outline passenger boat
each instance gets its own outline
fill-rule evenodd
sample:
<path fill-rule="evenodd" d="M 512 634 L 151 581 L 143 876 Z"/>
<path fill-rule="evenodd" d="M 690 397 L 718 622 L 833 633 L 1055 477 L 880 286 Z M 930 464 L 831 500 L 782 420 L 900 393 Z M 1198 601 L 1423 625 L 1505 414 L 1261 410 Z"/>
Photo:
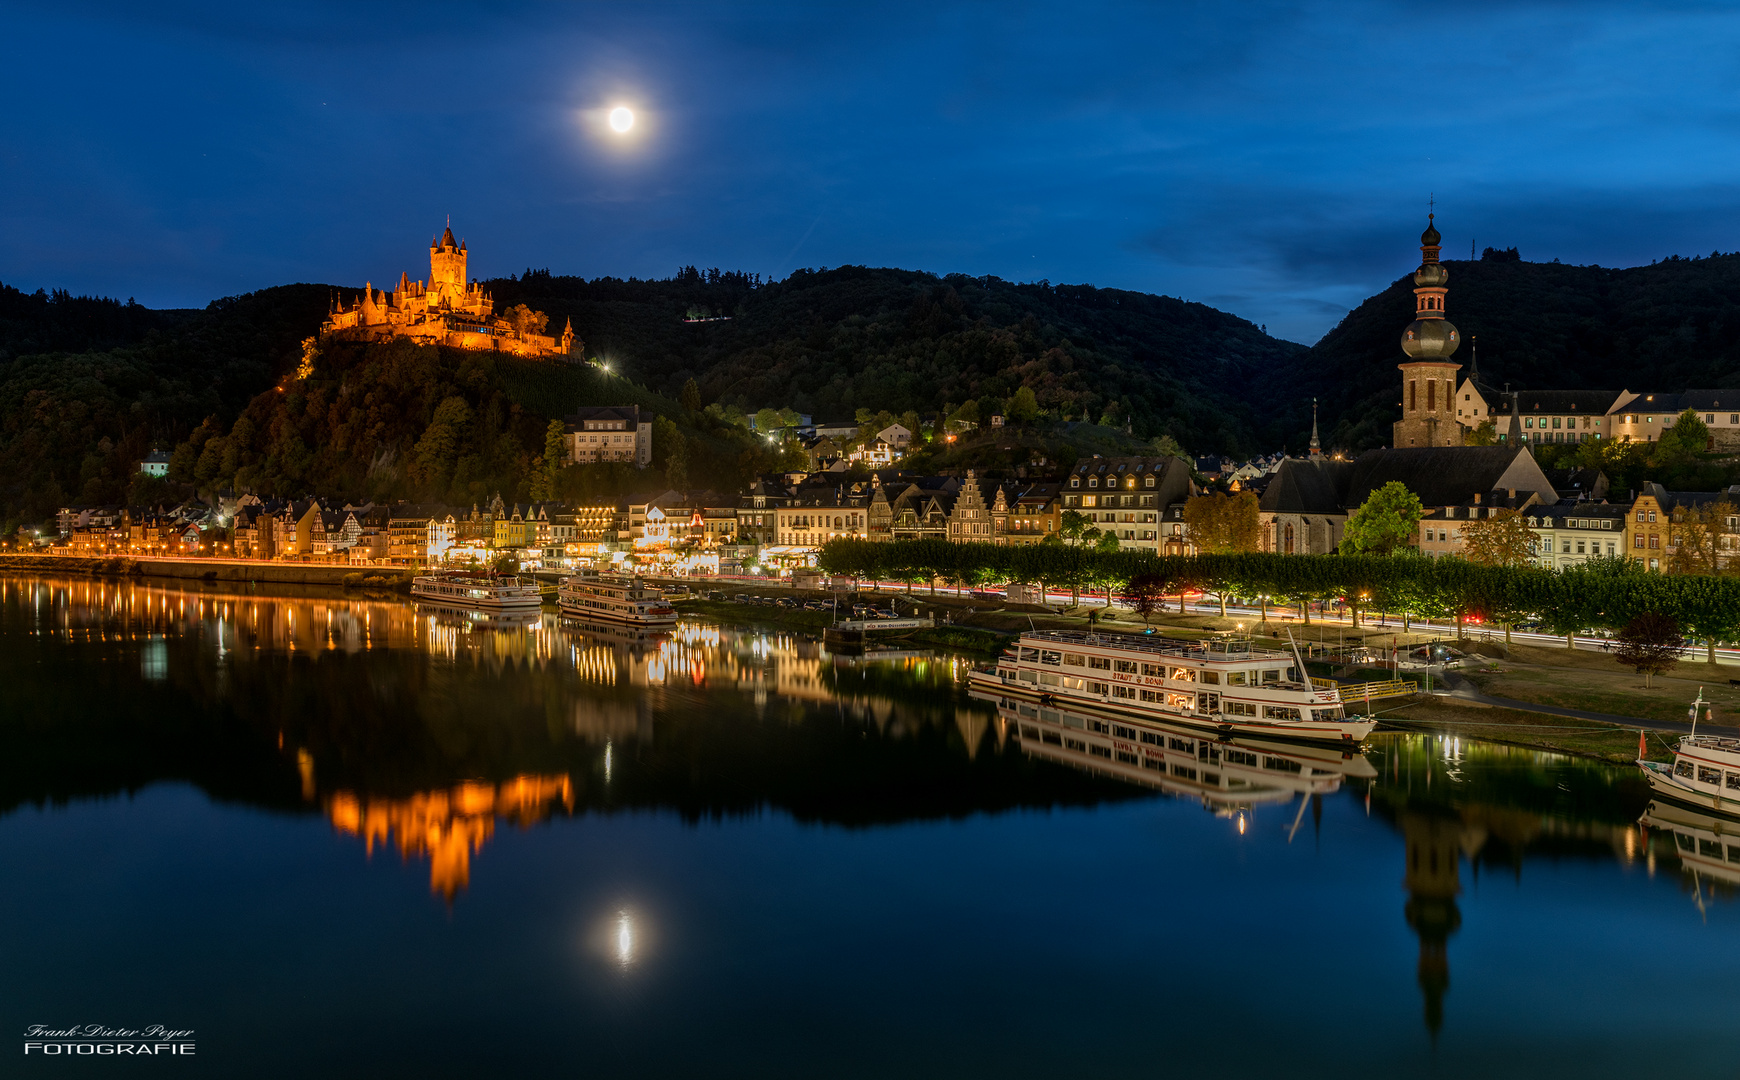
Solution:
<path fill-rule="evenodd" d="M 541 596 L 537 585 L 523 582 L 517 576 L 501 575 L 484 571 L 441 571 L 414 577 L 411 592 L 414 598 L 458 607 L 490 611 L 537 611 L 541 605 Z"/>
<path fill-rule="evenodd" d="M 648 628 L 671 627 L 677 623 L 677 612 L 663 597 L 661 590 L 641 582 L 638 578 L 585 571 L 562 579 L 557 592 L 559 607 L 563 614 L 586 620 L 601 620 L 634 627 Z"/>
<path fill-rule="evenodd" d="M 1025 754 L 1199 800 L 1211 809 L 1228 811 L 1289 801 L 1298 796 L 1332 794 L 1348 779 L 1375 780 L 1377 770 L 1355 747 L 1255 737 L 1224 737 L 1160 719 L 1125 720 L 1102 716 L 1095 711 L 1035 703 L 997 693 L 972 690 L 970 696 L 993 703 L 1008 732 Z"/>
<path fill-rule="evenodd" d="M 1735 818 L 1740 818 L 1740 738 L 1696 734 L 1696 725 L 1708 703 L 1702 699 L 1701 692 L 1689 711 L 1694 725 L 1691 733 L 1681 737 L 1671 764 L 1647 761 L 1641 755 L 1637 760 L 1657 797 Z"/>
<path fill-rule="evenodd" d="M 970 685 L 983 691 L 1065 707 L 1086 708 L 1117 717 L 1149 719 L 1218 733 L 1356 743 L 1377 727 L 1375 717 L 1346 717 L 1338 688 L 1312 686 L 1299 653 L 1257 648 L 1246 638 L 1191 641 L 1074 631 L 1027 631 L 994 665 L 976 668 L 969 677 Z"/>

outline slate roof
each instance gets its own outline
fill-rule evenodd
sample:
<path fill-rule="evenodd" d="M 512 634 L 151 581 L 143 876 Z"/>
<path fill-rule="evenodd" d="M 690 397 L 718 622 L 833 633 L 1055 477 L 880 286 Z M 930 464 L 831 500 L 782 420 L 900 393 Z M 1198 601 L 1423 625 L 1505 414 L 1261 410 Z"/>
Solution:
<path fill-rule="evenodd" d="M 1353 468 L 1351 463 L 1333 461 L 1325 458 L 1291 459 L 1282 462 L 1280 468 L 1270 476 L 1259 497 L 1260 512 L 1334 514 L 1343 511 L 1342 493 L 1347 477 Z"/>
<path fill-rule="evenodd" d="M 1530 452 L 1523 446 L 1494 446 L 1486 447 L 1415 447 L 1372 450 L 1360 455 L 1352 464 L 1340 505 L 1351 508 L 1361 505 L 1372 491 L 1391 481 L 1400 481 L 1418 496 L 1424 506 L 1459 505 L 1470 500 L 1473 493 L 1486 493 L 1501 487 L 1500 480 L 1517 460 Z M 1557 493 L 1549 493 L 1553 502 Z"/>
<path fill-rule="evenodd" d="M 1516 392 L 1518 415 L 1606 415 L 1620 396 L 1620 390 L 1539 390 Z M 1500 393 L 1490 403 L 1489 412 L 1495 416 L 1510 416 L 1511 396 Z"/>

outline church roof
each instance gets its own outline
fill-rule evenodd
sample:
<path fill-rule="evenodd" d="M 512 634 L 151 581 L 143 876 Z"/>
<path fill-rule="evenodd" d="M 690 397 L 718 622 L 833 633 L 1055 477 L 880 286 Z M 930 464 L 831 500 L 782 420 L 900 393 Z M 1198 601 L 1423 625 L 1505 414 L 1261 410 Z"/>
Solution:
<path fill-rule="evenodd" d="M 1361 505 L 1372 492 L 1390 481 L 1400 481 L 1418 496 L 1424 506 L 1462 505 L 1474 495 L 1508 487 L 1524 490 L 1540 490 L 1543 497 L 1556 502 L 1557 497 L 1527 448 L 1519 445 L 1479 447 L 1409 447 L 1367 451 L 1352 462 L 1341 504 L 1350 509 Z M 1521 464 L 1520 475 L 1512 470 Z"/>
<path fill-rule="evenodd" d="M 1313 459 L 1286 459 L 1270 478 L 1259 496 L 1259 511 L 1285 513 L 1339 513 L 1343 506 L 1341 493 L 1345 488 L 1345 481 L 1352 468 L 1350 463 L 1317 458 Z"/>

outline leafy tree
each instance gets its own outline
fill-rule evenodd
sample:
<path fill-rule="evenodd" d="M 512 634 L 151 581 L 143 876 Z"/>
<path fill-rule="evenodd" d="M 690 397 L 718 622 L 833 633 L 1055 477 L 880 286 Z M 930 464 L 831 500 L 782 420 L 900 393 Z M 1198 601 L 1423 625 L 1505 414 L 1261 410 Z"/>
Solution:
<path fill-rule="evenodd" d="M 1092 528 L 1097 536 L 1098 529 L 1093 527 L 1086 516 L 1075 510 L 1064 510 L 1061 516 L 1058 534 L 1062 539 L 1073 544 L 1078 544 L 1088 538 L 1086 534 Z"/>
<path fill-rule="evenodd" d="M 1152 616 L 1159 608 L 1168 583 L 1163 577 L 1154 573 L 1140 573 L 1131 577 L 1125 591 L 1131 610 L 1141 617 L 1145 626 L 1149 624 Z"/>
<path fill-rule="evenodd" d="M 652 435 L 653 464 L 665 472 L 667 482 L 673 489 L 684 490 L 688 487 L 687 467 L 688 463 L 687 442 L 679 427 L 667 417 L 659 416 L 654 419 Z"/>
<path fill-rule="evenodd" d="M 1006 407 L 1009 418 L 1015 423 L 1026 424 L 1031 423 L 1038 417 L 1039 409 L 1036 396 L 1030 387 L 1023 385 L 1014 392 Z"/>
<path fill-rule="evenodd" d="M 1198 551 L 1220 553 L 1256 551 L 1259 547 L 1261 536 L 1257 497 L 1253 491 L 1241 491 L 1235 494 L 1215 493 L 1188 499 L 1184 505 L 1183 516 L 1187 536 Z"/>
<path fill-rule="evenodd" d="M 531 310 L 524 304 L 518 304 L 504 311 L 504 317 L 521 335 L 545 333 L 548 323 L 548 317 L 544 312 Z"/>
<path fill-rule="evenodd" d="M 1505 510 L 1492 517 L 1472 519 L 1464 523 L 1461 528 L 1465 558 L 1478 565 L 1511 567 L 1528 565 L 1532 557 L 1535 539 L 1522 510 Z"/>
<path fill-rule="evenodd" d="M 1103 554 L 1120 551 L 1120 542 L 1114 530 L 1100 531 L 1094 542 L 1094 550 Z"/>
<path fill-rule="evenodd" d="M 702 407 L 700 389 L 695 379 L 691 377 L 683 385 L 680 396 L 680 402 L 684 410 L 691 415 L 701 413 Z"/>
<path fill-rule="evenodd" d="M 1188 462 L 1192 460 L 1179 443 L 1169 434 L 1164 434 L 1152 439 L 1153 452 L 1159 457 L 1174 457 Z"/>
<path fill-rule="evenodd" d="M 1418 522 L 1424 513 L 1417 495 L 1399 481 L 1390 481 L 1370 494 L 1348 519 L 1339 549 L 1345 554 L 1367 554 L 1390 555 L 1399 548 L 1408 546 L 1416 539 Z"/>
<path fill-rule="evenodd" d="M 546 428 L 543 453 L 532 476 L 530 486 L 530 496 L 533 501 L 547 501 L 555 498 L 558 487 L 558 479 L 566 464 L 567 452 L 566 424 L 559 420 L 551 420 Z"/>
<path fill-rule="evenodd" d="M 1644 675 L 1646 689 L 1653 675 L 1662 674 L 1675 667 L 1686 643 L 1673 617 L 1658 613 L 1646 612 L 1637 615 L 1627 622 L 1616 637 L 1615 661 Z"/>
<path fill-rule="evenodd" d="M 1489 416 L 1481 421 L 1481 423 L 1466 432 L 1464 436 L 1464 445 L 1471 446 L 1491 446 L 1497 444 L 1497 434 L 1495 421 Z"/>
<path fill-rule="evenodd" d="M 1738 513 L 1732 501 L 1723 495 L 1712 503 L 1676 506 L 1669 515 L 1666 566 L 1669 572 L 1679 574 L 1715 574 L 1721 568 L 1722 544 L 1728 518 Z"/>

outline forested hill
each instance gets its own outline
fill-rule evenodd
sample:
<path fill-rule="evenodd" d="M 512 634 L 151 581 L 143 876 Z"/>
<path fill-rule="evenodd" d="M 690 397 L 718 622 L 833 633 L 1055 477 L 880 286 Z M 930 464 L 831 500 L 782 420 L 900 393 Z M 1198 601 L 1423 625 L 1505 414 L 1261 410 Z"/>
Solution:
<path fill-rule="evenodd" d="M 1651 265 L 1622 269 L 1524 261 L 1491 251 L 1479 261 L 1445 261 L 1450 272 L 1447 315 L 1460 331 L 1462 345 L 1454 357 L 1467 373 L 1477 339 L 1480 374 L 1487 383 L 1519 389 L 1621 389 L 1670 391 L 1740 385 L 1740 253 L 1669 259 Z M 1321 397 L 1325 441 L 1348 449 L 1388 445 L 1393 421 L 1400 419 L 1400 335 L 1414 315 L 1412 271 L 1363 303 L 1314 346 L 1298 392 Z"/>
<path fill-rule="evenodd" d="M 500 310 L 519 302 L 548 313 L 553 331 L 571 316 L 591 355 L 607 358 L 656 391 L 674 397 L 688 378 L 696 378 L 705 400 L 737 403 L 748 409 L 784 404 L 823 419 L 850 418 L 857 409 L 928 412 L 969 400 L 1004 399 L 1024 384 L 1034 390 L 1041 408 L 1063 419 L 1108 420 L 1145 438 L 1168 432 L 1193 449 L 1250 452 L 1276 444 L 1287 426 L 1253 396 L 1282 369 L 1303 359 L 1304 347 L 1270 337 L 1248 321 L 1201 304 L 1153 295 L 1081 285 L 1018 284 L 998 279 L 849 266 L 820 271 L 800 270 L 781 282 L 759 283 L 744 275 L 687 269 L 664 281 L 587 280 L 532 272 L 520 279 L 488 281 Z M 687 323 L 688 316 L 729 318 Z"/>

